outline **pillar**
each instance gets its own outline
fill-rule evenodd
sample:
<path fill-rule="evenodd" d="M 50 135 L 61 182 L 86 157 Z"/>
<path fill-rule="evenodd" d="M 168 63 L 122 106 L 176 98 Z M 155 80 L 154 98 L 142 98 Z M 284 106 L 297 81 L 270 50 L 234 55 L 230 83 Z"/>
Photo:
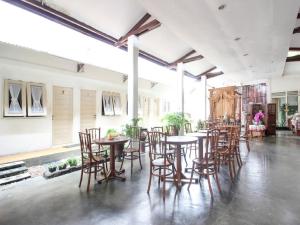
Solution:
<path fill-rule="evenodd" d="M 128 68 L 128 118 L 131 120 L 135 118 L 138 118 L 138 57 L 139 53 L 138 42 L 138 38 L 135 36 L 130 36 L 128 39 L 128 63 L 129 67 Z"/>

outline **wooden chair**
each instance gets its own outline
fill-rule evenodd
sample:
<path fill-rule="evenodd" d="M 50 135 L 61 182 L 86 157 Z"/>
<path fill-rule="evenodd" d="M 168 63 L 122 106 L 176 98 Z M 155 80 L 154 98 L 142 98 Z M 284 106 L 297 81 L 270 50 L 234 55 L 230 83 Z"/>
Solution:
<path fill-rule="evenodd" d="M 197 143 L 193 144 L 190 144 L 185 147 L 187 148 L 185 149 L 190 150 L 189 157 L 191 157 L 191 153 L 193 150 L 195 154 L 195 158 L 197 158 Z M 185 133 L 191 133 L 193 132 L 192 129 L 191 123 L 186 123 L 184 126 L 185 129 Z"/>
<path fill-rule="evenodd" d="M 133 165 L 133 161 L 137 159 L 139 160 L 141 170 L 142 170 L 141 155 L 141 153 L 142 141 L 145 135 L 146 133 L 147 135 L 147 129 L 146 131 L 141 129 L 140 127 L 133 126 L 129 129 L 131 129 L 132 138 L 131 136 L 128 146 L 124 148 L 122 155 L 122 160 L 120 170 L 122 170 L 123 164 L 125 159 L 130 160 L 131 162 L 131 173 L 132 175 Z"/>
<path fill-rule="evenodd" d="M 192 133 L 193 132 L 192 129 L 191 123 L 186 123 L 184 124 L 185 132 L 188 133 Z"/>
<path fill-rule="evenodd" d="M 237 141 L 238 137 L 239 138 L 235 128 L 233 127 L 231 127 L 230 132 L 228 135 L 228 143 L 226 146 L 218 147 L 217 151 L 218 161 L 218 171 L 222 162 L 223 163 L 228 166 L 230 176 L 232 183 L 234 180 L 234 178 L 236 174 L 235 167 L 235 153 Z"/>
<path fill-rule="evenodd" d="M 197 158 L 193 160 L 192 172 L 191 175 L 190 182 L 188 188 L 189 189 L 192 182 L 193 177 L 194 173 L 196 173 L 200 175 L 200 177 L 204 175 L 207 179 L 210 193 L 212 198 L 213 197 L 213 193 L 211 185 L 210 176 L 212 176 L 215 178 L 219 192 L 221 193 L 221 189 L 218 176 L 218 160 L 217 155 L 218 141 L 220 133 L 218 129 L 212 129 L 214 130 L 210 130 L 207 132 L 206 145 L 206 149 L 205 154 L 203 159 Z"/>
<path fill-rule="evenodd" d="M 149 193 L 151 185 L 152 177 L 153 176 L 159 177 L 158 182 L 159 186 L 160 184 L 161 179 L 163 182 L 163 200 L 165 200 L 165 184 L 167 176 L 173 175 L 174 183 L 175 181 L 175 172 L 174 159 L 170 157 L 170 156 L 167 150 L 167 146 L 161 142 L 162 138 L 166 140 L 167 135 L 161 132 L 152 131 L 147 134 L 149 138 L 150 142 L 149 154 L 150 162 L 150 172 L 147 193 Z"/>
<path fill-rule="evenodd" d="M 163 134 L 164 130 L 163 127 L 162 127 L 156 126 L 158 127 L 151 127 L 151 131 L 162 132 Z"/>
<path fill-rule="evenodd" d="M 94 154 L 98 155 L 98 154 L 106 158 L 110 157 L 109 156 L 106 148 L 104 151 L 103 146 L 102 146 L 96 143 L 95 142 L 96 139 L 100 139 L 101 137 L 101 128 L 88 128 L 90 129 L 86 129 L 86 133 L 90 134 L 91 138 L 92 146 L 92 150 Z M 106 170 L 108 169 L 107 160 L 106 161 L 105 166 L 106 164 Z"/>
<path fill-rule="evenodd" d="M 166 126 L 167 131 L 167 135 L 170 136 L 175 136 L 179 135 L 179 131 L 177 127 L 174 125 L 170 125 Z"/>
<path fill-rule="evenodd" d="M 83 177 L 83 173 L 87 173 L 88 177 L 87 192 L 89 192 L 90 186 L 90 184 L 91 174 L 94 173 L 94 177 L 96 180 L 97 174 L 97 173 L 102 171 L 105 177 L 106 180 L 106 175 L 105 164 L 104 164 L 107 160 L 107 159 L 100 155 L 95 155 L 92 150 L 91 134 L 87 133 L 79 132 L 80 145 L 81 151 L 81 157 L 82 163 L 81 174 L 80 178 L 79 187 L 81 187 L 81 185 Z"/>
<path fill-rule="evenodd" d="M 245 125 L 245 129 L 244 133 L 240 135 L 240 141 L 245 142 L 247 147 L 248 152 L 250 152 L 249 136 L 250 136 L 249 128 L 249 124 L 250 124 L 248 120 L 247 121 Z"/>

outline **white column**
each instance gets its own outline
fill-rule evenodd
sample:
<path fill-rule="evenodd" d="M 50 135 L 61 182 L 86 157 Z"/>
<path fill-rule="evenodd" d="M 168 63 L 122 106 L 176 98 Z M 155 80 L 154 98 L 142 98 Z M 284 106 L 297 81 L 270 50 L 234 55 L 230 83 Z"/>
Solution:
<path fill-rule="evenodd" d="M 128 39 L 128 55 L 129 59 L 128 61 L 129 65 L 128 74 L 128 117 L 130 120 L 136 118 L 138 118 L 138 56 L 139 52 L 138 45 L 138 40 L 136 36 L 130 36 Z"/>
<path fill-rule="evenodd" d="M 177 66 L 177 96 L 178 94 L 177 101 L 177 110 L 183 114 L 184 114 L 184 70 L 183 63 L 178 63 Z"/>
<path fill-rule="evenodd" d="M 207 102 L 207 78 L 204 74 L 204 76 L 201 76 L 202 92 L 203 100 L 204 106 L 203 104 L 204 116 L 204 120 L 207 120 L 208 116 L 209 110 Z"/>
<path fill-rule="evenodd" d="M 271 80 L 269 79 L 266 83 L 266 88 L 267 90 L 266 91 L 267 103 L 271 103 L 272 101 L 271 85 Z"/>

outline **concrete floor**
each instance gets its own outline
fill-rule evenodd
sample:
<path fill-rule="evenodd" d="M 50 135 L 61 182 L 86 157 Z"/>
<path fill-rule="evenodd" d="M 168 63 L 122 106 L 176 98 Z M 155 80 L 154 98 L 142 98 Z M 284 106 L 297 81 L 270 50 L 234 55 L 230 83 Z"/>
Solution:
<path fill-rule="evenodd" d="M 168 194 L 164 204 L 156 182 L 154 182 L 149 197 L 146 192 L 148 180 L 147 154 L 143 157 L 144 169 L 141 173 L 135 166 L 135 173 L 130 177 L 129 169 L 126 174 L 127 178 L 126 182 L 114 181 L 107 184 L 95 184 L 90 194 L 86 193 L 85 182 L 80 190 L 78 186 L 79 176 L 78 172 L 48 180 L 41 178 L 36 178 L 19 183 L 7 186 L 0 191 L 0 224 L 11 225 L 74 225 L 78 224 L 82 225 L 89 224 L 114 225 L 155 224 L 159 225 L 168 224 L 192 225 L 201 224 L 228 225 L 300 225 L 300 138 L 283 136 L 266 138 L 264 142 L 256 141 L 251 143 L 252 150 L 249 155 L 243 147 L 242 151 L 244 164 L 232 186 L 225 169 L 221 173 L 221 184 L 223 191 L 222 195 L 218 194 L 215 183 L 214 187 L 215 199 L 211 200 L 206 181 L 202 180 L 202 186 L 193 183 L 189 193 L 185 184 L 180 193 L 175 193 L 176 188 L 171 183 L 167 184 Z"/>

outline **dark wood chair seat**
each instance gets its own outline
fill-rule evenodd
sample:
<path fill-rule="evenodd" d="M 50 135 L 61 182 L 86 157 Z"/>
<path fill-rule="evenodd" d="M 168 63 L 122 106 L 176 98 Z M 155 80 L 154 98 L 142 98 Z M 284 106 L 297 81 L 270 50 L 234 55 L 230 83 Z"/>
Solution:
<path fill-rule="evenodd" d="M 166 164 L 164 164 L 164 158 L 159 158 L 152 161 L 153 166 L 162 166 L 160 167 L 165 166 L 169 166 L 174 164 L 174 160 L 172 159 L 170 159 L 166 160 Z"/>

